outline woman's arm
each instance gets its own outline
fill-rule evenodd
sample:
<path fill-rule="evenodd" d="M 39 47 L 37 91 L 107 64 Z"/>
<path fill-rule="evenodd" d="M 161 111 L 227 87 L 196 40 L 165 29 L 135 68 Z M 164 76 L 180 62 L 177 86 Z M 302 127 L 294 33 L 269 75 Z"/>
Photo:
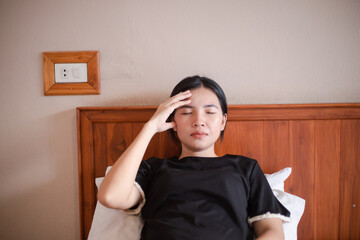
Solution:
<path fill-rule="evenodd" d="M 135 186 L 134 183 L 139 166 L 142 160 L 148 145 L 153 136 L 158 132 L 165 131 L 175 126 L 175 122 L 166 122 L 167 119 L 174 110 L 179 107 L 190 103 L 190 100 L 186 100 L 192 95 L 189 91 L 176 95 L 160 105 L 155 113 L 149 121 L 144 126 L 140 133 L 113 166 L 104 179 L 99 189 L 98 196 L 98 200 L 105 206 L 124 210 L 132 207 L 141 201 L 141 196 L 138 190 Z"/>
<path fill-rule="evenodd" d="M 134 184 L 135 177 L 140 164 L 147 147 L 151 139 L 155 133 L 151 126 L 145 125 L 144 127 L 136 138 L 127 149 L 120 157 L 111 169 L 104 179 L 99 189 L 98 196 L 100 203 L 107 207 L 121 209 L 125 210 L 137 204 L 141 200 L 141 196 Z"/>
<path fill-rule="evenodd" d="M 283 240 L 284 238 L 284 234 L 282 226 L 282 220 L 277 218 L 266 218 L 261 220 L 260 220 L 253 223 L 253 227 L 254 227 L 257 238 L 255 239 L 260 240 L 268 240 L 272 239 L 277 240 Z"/>

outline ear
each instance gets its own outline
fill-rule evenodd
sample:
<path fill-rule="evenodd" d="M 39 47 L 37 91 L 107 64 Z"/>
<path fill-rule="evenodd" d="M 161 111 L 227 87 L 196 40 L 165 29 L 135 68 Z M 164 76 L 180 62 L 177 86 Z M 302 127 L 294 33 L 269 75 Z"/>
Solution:
<path fill-rule="evenodd" d="M 221 126 L 221 130 L 222 132 L 225 128 L 227 121 L 227 114 L 225 114 L 224 113 L 222 122 Z"/>

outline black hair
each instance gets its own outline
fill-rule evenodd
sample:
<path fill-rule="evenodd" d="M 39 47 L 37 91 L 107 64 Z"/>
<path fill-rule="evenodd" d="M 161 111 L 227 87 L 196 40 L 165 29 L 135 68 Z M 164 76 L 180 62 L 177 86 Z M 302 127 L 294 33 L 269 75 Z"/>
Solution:
<path fill-rule="evenodd" d="M 223 90 L 222 89 L 215 81 L 209 78 L 196 75 L 194 76 L 188 77 L 180 81 L 174 88 L 172 92 L 170 97 L 171 97 L 181 92 L 202 87 L 209 89 L 215 93 L 218 98 L 221 108 L 223 116 L 224 115 L 228 113 L 226 97 Z M 177 138 L 174 130 L 170 128 L 170 131 L 171 135 L 174 140 L 178 140 L 178 138 Z M 225 128 L 221 131 L 220 138 L 222 141 L 224 134 Z M 174 116 L 176 110 L 170 115 L 169 120 L 173 120 Z"/>

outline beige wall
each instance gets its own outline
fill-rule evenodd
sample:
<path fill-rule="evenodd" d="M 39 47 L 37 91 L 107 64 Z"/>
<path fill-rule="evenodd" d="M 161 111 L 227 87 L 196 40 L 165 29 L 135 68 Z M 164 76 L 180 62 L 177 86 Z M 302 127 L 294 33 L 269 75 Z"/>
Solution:
<path fill-rule="evenodd" d="M 75 108 L 79 106 L 142 105 L 158 104 L 168 96 L 174 84 L 186 76 L 196 74 L 205 75 L 218 81 L 224 88 L 230 104 L 303 103 L 360 102 L 360 0 L 334 1 L 325 0 L 281 1 L 197 0 L 193 1 L 167 0 L 106 0 L 18 1 L 0 0 L 0 118 L 1 122 L 0 143 L 0 187 L 0 239 L 62 239 L 79 239 L 76 123 Z M 42 51 L 69 51 L 74 50 L 100 50 L 101 96 L 43 96 Z"/>

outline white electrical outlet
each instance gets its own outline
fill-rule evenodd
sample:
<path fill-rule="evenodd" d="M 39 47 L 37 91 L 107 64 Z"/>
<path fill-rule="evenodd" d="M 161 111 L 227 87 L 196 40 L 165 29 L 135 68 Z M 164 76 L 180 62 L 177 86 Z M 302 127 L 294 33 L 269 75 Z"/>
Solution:
<path fill-rule="evenodd" d="M 69 77 L 69 69 L 65 67 L 61 68 L 61 78 L 64 79 L 68 79 Z"/>
<path fill-rule="evenodd" d="M 78 83 L 87 82 L 87 63 L 62 63 L 60 64 L 56 63 L 55 66 L 55 82 L 58 83 Z"/>

